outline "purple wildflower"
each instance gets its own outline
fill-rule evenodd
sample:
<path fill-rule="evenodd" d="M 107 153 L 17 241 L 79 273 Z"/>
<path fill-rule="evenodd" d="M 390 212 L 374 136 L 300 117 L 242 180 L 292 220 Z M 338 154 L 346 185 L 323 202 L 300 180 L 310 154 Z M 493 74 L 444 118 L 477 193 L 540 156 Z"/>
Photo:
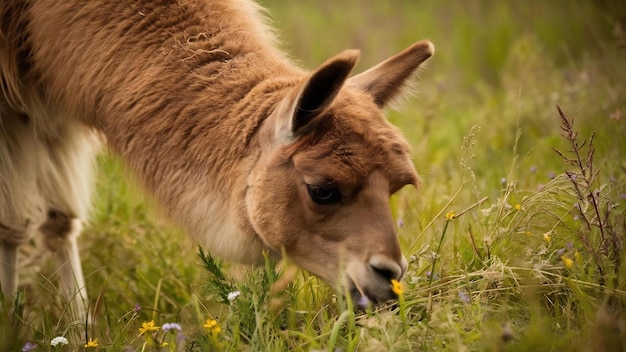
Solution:
<path fill-rule="evenodd" d="M 27 352 L 32 351 L 37 348 L 37 345 L 31 342 L 32 341 L 27 341 L 23 347 L 22 347 L 21 351 L 23 352 Z"/>
<path fill-rule="evenodd" d="M 459 291 L 458 294 L 460 300 L 465 304 L 469 304 L 471 301 L 470 296 L 464 292 L 463 291 Z"/>
<path fill-rule="evenodd" d="M 177 323 L 164 323 L 162 327 L 162 331 L 167 332 L 171 330 L 176 330 L 180 332 L 182 331 L 182 327 Z"/>
<path fill-rule="evenodd" d="M 558 256 L 562 256 L 565 253 L 566 249 L 564 248 L 562 248 L 558 250 L 557 253 Z"/>
<path fill-rule="evenodd" d="M 135 303 L 133 310 L 135 314 L 136 313 L 137 313 L 141 311 L 141 305 L 140 307 L 139 303 Z"/>
<path fill-rule="evenodd" d="M 548 178 L 550 179 L 554 179 L 556 176 L 557 175 L 553 172 L 549 172 L 548 174 Z"/>
<path fill-rule="evenodd" d="M 426 277 L 429 278 L 430 278 L 432 274 L 431 271 L 427 271 L 426 273 Z M 437 273 L 436 273 L 431 277 L 436 280 L 440 278 L 439 277 Z"/>
<path fill-rule="evenodd" d="M 530 167 L 530 172 L 534 174 L 535 172 L 536 174 L 537 168 L 537 167 L 533 165 L 533 166 Z"/>
<path fill-rule="evenodd" d="M 359 298 L 357 303 L 357 307 L 363 310 L 367 309 L 370 305 L 370 301 L 367 296 L 363 295 L 360 297 Z"/>
<path fill-rule="evenodd" d="M 397 226 L 400 228 L 404 227 L 405 224 L 403 220 L 402 219 L 398 219 L 397 222 Z"/>

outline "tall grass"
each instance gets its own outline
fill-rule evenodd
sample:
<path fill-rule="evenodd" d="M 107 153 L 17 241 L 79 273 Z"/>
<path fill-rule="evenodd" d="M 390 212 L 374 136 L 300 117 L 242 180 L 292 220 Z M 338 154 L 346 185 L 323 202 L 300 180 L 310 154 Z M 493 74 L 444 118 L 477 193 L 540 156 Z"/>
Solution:
<path fill-rule="evenodd" d="M 28 340 L 40 350 L 81 350 L 84 344 L 50 347 L 53 338 L 75 331 L 86 341 L 98 338 L 99 350 L 292 350 L 397 351 L 420 350 L 576 350 L 611 351 L 626 350 L 624 239 L 626 223 L 626 105 L 625 100 L 626 8 L 622 2 L 471 1 L 422 3 L 413 1 L 304 1 L 292 2 L 265 1 L 286 48 L 310 68 L 348 46 L 362 49 L 362 60 L 357 70 L 366 68 L 425 36 L 434 41 L 438 52 L 421 76 L 415 96 L 399 111 L 389 111 L 390 119 L 403 130 L 413 146 L 415 163 L 424 185 L 419 191 L 405 189 L 392 199 L 400 240 L 410 262 L 401 301 L 361 312 L 354 311 L 353 302 L 288 263 L 270 263 L 255 269 L 221 262 L 200 251 L 183 233 L 167 222 L 126 174 L 117 158 L 101 155 L 95 212 L 81 242 L 95 325 L 70 321 L 46 253 L 40 263 L 26 266 L 19 296 L 2 304 L 0 350 L 20 350 Z M 39 255 L 39 246 L 34 242 L 23 250 L 26 258 Z M 164 323 L 179 323 L 179 330 Z"/>

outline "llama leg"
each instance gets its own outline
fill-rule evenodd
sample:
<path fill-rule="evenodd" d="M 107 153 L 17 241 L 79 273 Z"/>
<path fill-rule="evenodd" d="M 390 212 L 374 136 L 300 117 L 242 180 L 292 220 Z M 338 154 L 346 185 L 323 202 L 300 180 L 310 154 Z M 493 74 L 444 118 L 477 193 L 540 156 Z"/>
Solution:
<path fill-rule="evenodd" d="M 6 297 L 11 297 L 17 289 L 17 250 L 18 246 L 10 243 L 2 242 L 0 245 L 0 288 Z M 1 226 L 0 231 L 2 231 Z"/>
<path fill-rule="evenodd" d="M 46 245 L 55 255 L 58 267 L 57 275 L 58 275 L 63 293 L 71 303 L 74 318 L 84 319 L 85 315 L 85 304 L 87 301 L 87 295 L 83 273 L 79 255 L 77 239 L 82 229 L 80 220 L 60 211 L 51 209 L 48 213 L 47 221 L 39 228 L 44 236 Z"/>
<path fill-rule="evenodd" d="M 6 298 L 11 298 L 16 291 L 18 284 L 18 249 L 20 245 L 28 239 L 31 231 L 30 226 L 12 227 L 4 224 L 2 219 L 0 219 L 0 289 Z"/>
<path fill-rule="evenodd" d="M 59 138 L 45 140 L 46 164 L 42 164 L 38 184 L 44 200 L 47 211 L 45 220 L 39 229 L 44 238 L 44 243 L 55 254 L 58 267 L 58 271 L 61 287 L 73 311 L 72 317 L 77 319 L 84 320 L 86 311 L 87 295 L 78 249 L 78 238 L 82 229 L 82 220 L 86 219 L 90 204 L 91 182 L 93 158 L 96 152 L 97 140 L 90 131 L 79 125 L 69 123 L 61 126 L 58 131 Z"/>
<path fill-rule="evenodd" d="M 17 286 L 15 269 L 17 247 L 29 238 L 30 233 L 38 227 L 44 238 L 44 242 L 57 256 L 61 286 L 73 310 L 72 318 L 84 320 L 86 296 L 83 274 L 78 254 L 77 238 L 81 230 L 81 220 L 86 218 L 90 203 L 92 163 L 100 141 L 91 130 L 64 116 L 56 109 L 37 104 L 28 115 L 11 110 L 0 96 L 0 278 L 5 287 L 5 294 L 11 295 Z"/>
<path fill-rule="evenodd" d="M 0 219 L 0 288 L 6 298 L 11 298 L 16 291 L 18 283 L 18 249 L 21 244 L 29 238 L 30 228 L 27 226 L 17 228 L 8 226 L 2 223 L 2 219 Z"/>
<path fill-rule="evenodd" d="M 21 244 L 27 241 L 37 224 L 43 220 L 42 206 L 42 199 L 38 191 L 37 182 L 37 168 L 38 149 L 37 140 L 29 128 L 28 117 L 6 108 L 0 96 L 0 285 L 5 296 L 10 297 L 14 294 L 18 286 L 17 266 L 18 262 L 18 249 Z"/>

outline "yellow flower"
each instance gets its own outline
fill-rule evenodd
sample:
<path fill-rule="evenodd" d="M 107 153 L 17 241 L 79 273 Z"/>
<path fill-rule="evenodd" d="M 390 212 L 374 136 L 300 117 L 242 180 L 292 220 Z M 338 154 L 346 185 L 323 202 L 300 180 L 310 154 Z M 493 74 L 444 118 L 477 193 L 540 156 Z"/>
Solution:
<path fill-rule="evenodd" d="M 456 215 L 454 211 L 451 211 L 447 213 L 446 212 L 445 216 L 447 220 L 451 220 L 455 218 Z"/>
<path fill-rule="evenodd" d="M 526 231 L 525 234 L 529 237 L 533 234 L 529 231 Z"/>
<path fill-rule="evenodd" d="M 140 334 L 137 336 L 140 336 L 144 334 L 145 333 L 153 332 L 154 331 L 158 331 L 160 328 L 156 326 L 155 327 L 155 323 L 153 320 L 149 322 L 144 322 L 142 323 L 142 327 L 140 328 L 139 329 Z"/>
<path fill-rule="evenodd" d="M 551 231 L 547 232 L 543 234 L 544 239 L 547 243 L 551 242 Z"/>
<path fill-rule="evenodd" d="M 565 267 L 570 268 L 573 266 L 574 262 L 574 261 L 565 255 L 561 256 L 561 258 L 564 263 Z"/>
<path fill-rule="evenodd" d="M 517 211 L 521 211 L 523 209 L 521 205 L 520 204 L 516 204 L 515 207 L 515 208 Z"/>
<path fill-rule="evenodd" d="M 85 348 L 94 348 L 99 346 L 97 338 L 93 340 L 90 338 L 87 344 L 84 345 Z"/>
<path fill-rule="evenodd" d="M 574 253 L 574 257 L 576 261 L 576 262 L 580 262 L 581 261 L 581 257 L 580 253 L 576 250 Z"/>
<path fill-rule="evenodd" d="M 394 279 L 391 279 L 392 289 L 393 292 L 395 293 L 399 296 L 403 294 L 404 292 L 404 285 L 400 282 Z"/>
<path fill-rule="evenodd" d="M 207 319 L 206 323 L 202 326 L 209 330 L 215 331 L 216 330 L 221 331 L 221 329 L 218 324 L 218 322 L 214 319 Z"/>

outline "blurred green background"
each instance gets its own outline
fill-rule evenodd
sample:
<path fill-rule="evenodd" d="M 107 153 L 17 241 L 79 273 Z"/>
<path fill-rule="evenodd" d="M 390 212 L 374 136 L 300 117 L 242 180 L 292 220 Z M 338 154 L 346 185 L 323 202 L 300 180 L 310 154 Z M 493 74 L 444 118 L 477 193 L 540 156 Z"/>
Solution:
<path fill-rule="evenodd" d="M 264 1 L 285 48 L 307 67 L 312 68 L 330 56 L 346 48 L 358 48 L 363 52 L 357 71 L 361 71 L 396 53 L 417 40 L 428 38 L 435 44 L 436 52 L 417 79 L 415 94 L 398 110 L 389 112 L 390 119 L 404 131 L 414 148 L 414 161 L 428 191 L 433 190 L 432 196 L 438 196 L 447 182 L 457 174 L 463 140 L 474 125 L 480 127 L 474 151 L 476 158 L 473 169 L 480 183 L 497 194 L 501 179 L 506 177 L 515 154 L 520 154 L 519 169 L 529 177 L 522 186 L 532 189 L 548 180 L 549 175 L 562 172 L 564 165 L 551 148 L 563 146 L 556 104 L 560 104 L 564 111 L 588 137 L 592 130 L 596 130 L 595 145 L 603 159 L 599 160 L 604 180 L 623 174 L 626 162 L 626 98 L 626 1 L 491 1 L 487 0 L 449 1 L 321 1 L 305 0 L 301 1 Z M 518 127 L 522 134 L 514 154 Z"/>

